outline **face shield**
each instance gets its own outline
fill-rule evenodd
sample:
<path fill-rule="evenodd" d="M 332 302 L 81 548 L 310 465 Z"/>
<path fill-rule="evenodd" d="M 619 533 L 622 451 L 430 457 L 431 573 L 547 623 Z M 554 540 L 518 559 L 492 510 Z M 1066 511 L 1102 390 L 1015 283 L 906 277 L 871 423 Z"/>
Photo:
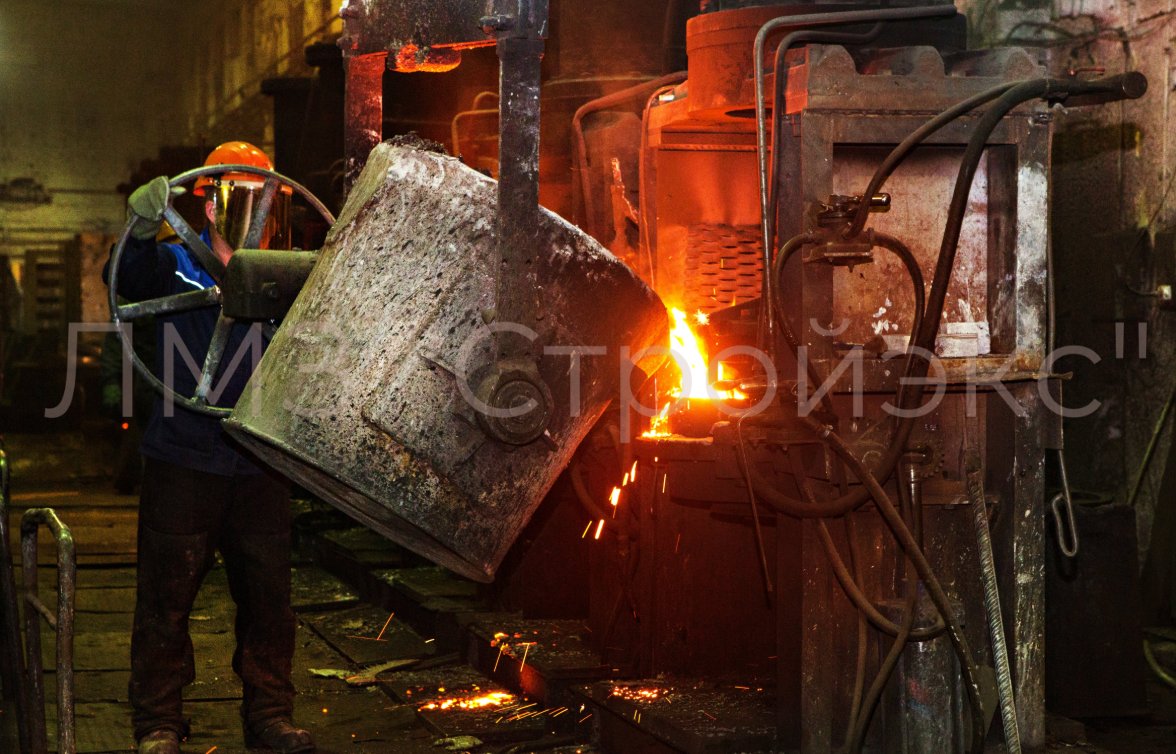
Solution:
<path fill-rule="evenodd" d="M 214 210 L 213 224 L 216 230 L 235 251 L 242 246 L 256 212 L 263 188 L 262 181 L 218 179 L 203 188 L 204 200 L 212 202 Z M 280 186 L 274 196 L 264 229 L 257 247 L 263 249 L 290 249 L 290 203 L 292 191 L 289 186 Z"/>

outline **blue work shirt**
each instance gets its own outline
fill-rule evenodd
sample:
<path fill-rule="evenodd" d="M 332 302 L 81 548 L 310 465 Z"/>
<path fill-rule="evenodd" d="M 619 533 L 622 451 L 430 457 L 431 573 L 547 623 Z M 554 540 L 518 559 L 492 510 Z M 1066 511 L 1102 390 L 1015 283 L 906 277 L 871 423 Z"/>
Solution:
<path fill-rule="evenodd" d="M 169 402 L 165 396 L 158 396 L 140 448 L 143 455 L 195 470 L 224 475 L 257 474 L 263 470 L 241 453 L 224 432 L 219 420 Z M 217 284 L 185 245 L 129 238 L 122 254 L 118 278 L 118 295 L 130 301 L 141 301 L 209 288 Z M 166 383 L 166 360 L 171 359 L 171 387 L 180 396 L 191 397 L 195 390 L 219 312 L 218 305 L 156 317 L 156 349 L 154 374 Z M 241 395 L 257 361 L 268 344 L 257 323 L 236 322 L 233 327 L 209 396 L 211 405 L 232 407 Z M 211 247 L 210 233 L 206 227 L 200 237 Z M 230 375 L 225 372 L 239 354 L 241 358 Z M 188 364 L 182 349 L 189 353 L 195 368 Z M 108 264 L 102 277 L 108 282 Z"/>

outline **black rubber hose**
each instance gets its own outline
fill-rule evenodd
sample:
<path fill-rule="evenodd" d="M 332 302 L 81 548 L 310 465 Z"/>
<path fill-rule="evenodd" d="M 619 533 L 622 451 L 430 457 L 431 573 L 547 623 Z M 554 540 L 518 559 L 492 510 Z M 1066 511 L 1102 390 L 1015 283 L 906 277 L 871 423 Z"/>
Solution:
<path fill-rule="evenodd" d="M 854 675 L 854 683 L 850 713 L 846 722 L 845 740 L 848 741 L 857 724 L 865 690 L 865 676 L 868 651 L 869 623 L 864 614 L 859 611 L 857 615 L 857 648 Z M 853 522 L 853 514 L 841 518 L 849 545 L 849 554 L 855 582 L 859 584 L 864 581 L 862 570 L 862 559 L 856 549 L 856 528 Z"/>
<path fill-rule="evenodd" d="M 878 193 L 885 181 L 913 150 L 928 137 L 948 124 L 979 106 L 1004 95 L 1019 84 L 1010 82 L 989 89 L 965 100 L 939 114 L 912 133 L 891 151 L 873 175 L 863 197 L 862 203 L 845 237 L 853 237 L 860 233 L 869 215 L 869 197 Z M 786 259 L 799 248 L 816 240 L 814 234 L 800 234 L 787 242 L 773 262 L 774 291 L 781 291 L 780 278 Z M 900 421 L 891 448 L 881 466 L 883 479 L 889 477 L 902 452 L 912 427 L 910 421 Z M 777 318 L 786 341 L 795 351 L 799 345 L 779 298 L 774 295 L 772 304 L 777 307 Z M 857 508 L 869 498 L 860 488 L 834 500 L 838 505 L 828 507 L 844 512 Z M 769 504 L 780 506 L 786 502 L 783 497 L 773 489 L 757 489 L 757 493 Z M 939 308 L 933 315 L 936 333 L 942 314 L 942 301 L 946 294 L 936 296 L 933 283 L 932 298 L 940 299 Z M 910 342 L 926 352 L 934 346 L 920 340 L 917 328 Z M 903 391 L 903 381 L 900 381 L 899 408 L 908 408 Z M 909 376 L 914 360 L 908 357 L 904 375 Z M 917 403 L 922 394 L 922 386 L 917 386 L 913 402 Z M 763 488 L 768 481 L 760 477 L 756 479 L 758 487 Z M 943 262 L 942 246 L 937 272 Z M 815 374 L 810 365 L 810 378 L 816 380 Z M 800 502 L 790 498 L 787 502 L 793 505 Z M 975 169 L 968 179 L 969 188 Z M 954 250 L 950 261 L 954 266 Z"/>
<path fill-rule="evenodd" d="M 844 234 L 848 239 L 857 236 L 864 228 L 870 213 L 869 198 L 879 193 L 885 182 L 912 151 L 930 136 L 948 124 L 974 109 L 995 99 L 1017 85 L 1018 82 L 1006 82 L 964 100 L 932 118 L 909 135 L 893 149 L 875 171 L 863 195 L 863 200 L 857 211 L 851 224 Z"/>
<path fill-rule="evenodd" d="M 900 625 L 882 615 L 854 581 L 833 541 L 825 521 L 817 519 L 818 533 L 838 581 L 852 604 L 864 614 L 872 625 L 881 632 L 892 637 L 900 635 L 902 629 Z M 941 635 L 945 628 L 945 624 L 938 620 L 935 624 L 912 631 L 908 628 L 909 638 L 916 641 L 930 640 Z"/>
<path fill-rule="evenodd" d="M 611 520 L 610 525 L 625 535 L 631 535 L 633 527 L 627 516 L 617 517 L 614 511 L 610 512 L 599 505 L 592 497 L 583 478 L 581 462 L 574 457 L 568 468 L 569 477 L 577 500 L 583 509 L 594 520 Z"/>
<path fill-rule="evenodd" d="M 922 345 L 933 344 L 941 319 L 972 183 L 989 137 L 1006 114 L 1015 107 L 1027 101 L 1040 98 L 1056 101 L 1061 101 L 1072 95 L 1104 95 L 1111 98 L 1136 98 L 1146 91 L 1146 80 L 1139 74 L 1123 74 L 1102 79 L 1083 81 L 1068 79 L 1040 79 L 1019 83 L 1001 95 L 980 119 L 961 159 L 961 167 L 954 189 L 928 303 L 929 316 L 923 321 L 923 330 L 918 341 Z"/>
<path fill-rule="evenodd" d="M 907 643 L 917 639 L 917 632 L 913 631 L 918 595 L 917 583 L 911 583 L 907 578 L 907 559 L 902 559 L 900 566 L 899 579 L 903 582 L 905 592 L 902 621 L 894 641 L 866 695 L 854 729 L 846 747 L 849 754 L 860 754 L 875 711 L 882 694 L 890 680 Z M 904 493 L 904 486 L 900 479 L 898 487 L 904 515 L 912 527 L 917 542 L 922 540 L 920 518 L 916 511 L 922 505 L 921 500 L 915 500 L 909 492 Z"/>
<path fill-rule="evenodd" d="M 780 492 L 756 470 L 749 468 L 746 474 L 755 486 L 755 492 L 763 501 L 780 511 L 797 518 L 817 518 L 842 516 L 859 507 L 869 499 L 869 493 L 861 486 L 834 499 L 817 503 L 797 499 Z M 874 233 L 871 238 L 879 246 L 895 254 L 903 262 L 911 279 L 914 298 L 914 314 L 911 330 L 911 342 L 916 344 L 917 336 L 925 317 L 925 284 L 917 259 L 899 239 L 882 233 Z M 902 453 L 914 424 L 908 419 L 900 420 L 893 443 L 880 465 L 883 478 L 889 477 Z M 773 266 L 773 278 L 778 281 L 788 260 L 803 247 L 820 242 L 821 236 L 807 232 L 789 240 L 778 254 Z M 781 299 L 777 296 L 773 302 L 777 309 L 777 317 L 786 340 L 796 353 L 799 348 L 799 341 L 791 327 Z M 898 389 L 898 406 L 905 407 L 905 383 L 914 368 L 914 349 L 909 349 L 908 354 Z M 819 384 L 819 378 L 811 361 L 805 361 L 810 380 Z M 822 405 L 827 410 L 832 408 L 826 395 Z M 778 284 L 774 289 L 778 292 L 784 289 Z M 922 396 L 919 391 L 915 400 Z"/>
<path fill-rule="evenodd" d="M 802 233 L 793 237 L 783 245 L 773 261 L 771 272 L 772 279 L 777 283 L 772 299 L 768 304 L 775 307 L 783 336 L 795 354 L 798 350 L 800 345 L 799 339 L 792 328 L 779 293 L 781 287 L 779 284 L 784 267 L 791 256 L 805 246 L 817 243 L 821 240 L 820 235 L 813 233 Z"/>
<path fill-rule="evenodd" d="M 834 431 L 811 417 L 801 418 L 850 469 L 864 485 L 891 531 L 913 565 L 919 578 L 923 581 L 929 595 L 947 626 L 947 633 L 960 660 L 973 719 L 971 751 L 977 754 L 983 751 L 985 732 L 983 722 L 984 718 L 977 678 L 977 668 L 970 645 L 954 613 L 947 595 L 913 535 L 878 480 Z"/>
<path fill-rule="evenodd" d="M 819 537 L 837 579 L 850 602 L 861 612 L 876 629 L 892 637 L 901 635 L 902 630 L 901 626 L 885 617 L 881 613 L 865 594 L 846 566 L 824 520 L 818 519 L 816 523 Z M 817 507 L 817 502 L 799 459 L 795 454 L 789 453 L 792 471 L 803 497 L 810 505 Z M 934 624 L 916 631 L 907 630 L 911 640 L 929 640 L 942 634 L 945 628 L 945 623 L 938 621 Z"/>
<path fill-rule="evenodd" d="M 921 268 L 918 261 L 908 247 L 897 238 L 881 232 L 874 232 L 869 240 L 875 245 L 885 249 L 898 257 L 903 264 L 911 280 L 913 289 L 914 309 L 913 326 L 911 330 L 911 343 L 914 343 L 914 339 L 925 316 L 926 304 L 926 295 L 925 284 Z"/>
<path fill-rule="evenodd" d="M 961 159 L 961 166 L 954 189 L 924 317 L 913 343 L 920 353 L 929 353 L 933 347 L 942 316 L 972 182 L 991 133 L 1010 110 L 1026 101 L 1039 98 L 1061 101 L 1074 94 L 1103 96 L 1106 100 L 1141 97 L 1146 88 L 1146 80 L 1139 74 L 1131 73 L 1088 81 L 1065 79 L 1039 79 L 1016 84 L 1006 90 L 981 117 Z M 800 517 L 840 516 L 857 508 L 869 498 L 869 493 L 862 487 L 832 500 L 822 501 L 817 509 L 772 488 L 769 482 L 752 469 L 751 476 L 757 485 L 756 493 L 762 500 L 788 514 Z M 907 418 L 898 423 L 893 441 L 880 467 L 886 479 L 897 464 L 914 424 Z M 787 243 L 776 261 L 773 274 L 777 276 L 788 256 L 807 243 L 812 243 L 813 234 L 801 234 Z M 900 387 L 898 407 L 907 408 L 921 400 L 924 386 L 917 380 L 908 390 Z M 916 368 L 922 370 L 927 362 L 921 359 L 908 359 L 909 377 Z"/>
<path fill-rule="evenodd" d="M 926 287 L 919 262 L 907 246 L 897 238 L 884 233 L 874 231 L 871 239 L 875 244 L 895 254 L 903 263 L 912 282 L 914 293 L 914 316 L 908 341 L 909 345 L 902 372 L 896 386 L 896 406 L 905 408 L 908 404 L 905 399 L 906 381 L 912 374 L 916 357 L 919 348 L 930 350 L 925 346 L 919 346 L 916 342 L 918 332 L 926 315 Z M 888 477 L 897 461 L 897 456 L 882 475 Z"/>
<path fill-rule="evenodd" d="M 926 298 L 925 283 L 920 265 L 908 247 L 897 238 L 884 233 L 873 232 L 868 240 L 894 254 L 904 265 L 911 280 L 915 307 L 914 325 L 911 331 L 912 344 L 925 314 Z M 780 282 L 784 268 L 791 257 L 805 246 L 823 242 L 823 237 L 815 233 L 802 233 L 787 241 L 773 262 L 772 275 L 775 282 L 776 295 L 771 303 L 776 309 L 782 332 L 787 342 L 795 354 L 799 348 L 800 342 L 793 329 L 784 309 L 784 303 L 779 293 L 782 289 Z"/>
<path fill-rule="evenodd" d="M 785 64 L 787 50 L 799 43 L 844 44 L 862 45 L 877 40 L 885 24 L 879 20 L 867 32 L 857 33 L 822 31 L 814 29 L 801 29 L 785 35 L 777 46 L 774 62 L 774 81 L 771 128 L 771 170 L 767 179 L 769 183 L 769 198 L 763 221 L 766 228 L 763 236 L 774 245 L 779 202 L 779 190 L 783 156 L 783 126 L 785 115 L 788 68 Z M 772 355 L 776 344 L 771 336 L 771 318 L 766 314 L 773 309 L 762 306 L 764 329 L 760 344 Z M 763 270 L 762 301 L 772 298 L 773 284 L 779 279 L 768 279 L 769 270 L 766 265 Z"/>
<path fill-rule="evenodd" d="M 817 234 L 805 233 L 792 238 L 782 247 L 773 262 L 771 273 L 772 280 L 778 283 L 784 266 L 791 256 L 805 246 L 816 243 L 821 239 Z M 797 355 L 799 366 L 799 339 L 792 327 L 779 295 L 781 286 L 777 285 L 772 288 L 771 300 L 766 303 L 775 309 L 780 330 L 793 353 Z M 820 384 L 820 376 L 811 360 L 806 359 L 804 363 L 809 379 L 815 384 Z M 822 410 L 832 412 L 831 399 L 827 395 L 821 399 Z"/>
<path fill-rule="evenodd" d="M 957 16 L 957 11 L 951 3 L 937 5 L 894 8 L 876 8 L 859 10 L 812 13 L 776 17 L 763 24 L 757 32 L 753 46 L 753 80 L 755 92 L 755 117 L 761 220 L 769 207 L 767 177 L 768 168 L 767 141 L 767 128 L 765 124 L 763 53 L 769 35 L 783 27 L 798 27 L 802 29 L 825 25 L 840 25 Z M 763 271 L 771 266 L 771 253 L 774 248 L 774 239 L 768 236 L 766 223 L 761 222 Z M 769 290 L 763 297 L 765 306 L 770 306 L 771 296 Z M 770 279 L 763 275 L 761 283 L 770 287 Z"/>

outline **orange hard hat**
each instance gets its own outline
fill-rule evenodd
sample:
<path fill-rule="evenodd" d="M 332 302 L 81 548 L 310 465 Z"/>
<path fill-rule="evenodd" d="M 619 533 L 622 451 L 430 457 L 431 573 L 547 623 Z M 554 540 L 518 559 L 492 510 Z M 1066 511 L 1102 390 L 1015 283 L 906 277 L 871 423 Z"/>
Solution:
<path fill-rule="evenodd" d="M 250 143 L 242 141 L 230 141 L 217 146 L 208 156 L 204 163 L 205 167 L 223 164 L 238 164 L 273 170 L 273 163 L 265 152 Z M 204 196 L 206 187 L 218 182 L 249 183 L 261 184 L 265 180 L 261 175 L 241 173 L 228 173 L 218 177 L 202 176 L 196 182 L 193 193 L 198 196 Z"/>
<path fill-rule="evenodd" d="M 234 250 L 239 248 L 247 236 L 266 177 L 258 174 L 231 171 L 219 175 L 201 176 L 196 182 L 192 193 L 205 199 L 207 208 L 211 204 L 213 214 L 209 216 L 213 226 Z M 290 243 L 290 203 L 294 188 L 282 182 L 270 206 L 263 235 L 258 240 L 259 248 L 283 248 Z M 273 170 L 273 163 L 265 153 L 254 145 L 241 141 L 232 141 L 220 145 L 211 152 L 205 162 L 205 166 L 226 165 L 240 165 Z"/>

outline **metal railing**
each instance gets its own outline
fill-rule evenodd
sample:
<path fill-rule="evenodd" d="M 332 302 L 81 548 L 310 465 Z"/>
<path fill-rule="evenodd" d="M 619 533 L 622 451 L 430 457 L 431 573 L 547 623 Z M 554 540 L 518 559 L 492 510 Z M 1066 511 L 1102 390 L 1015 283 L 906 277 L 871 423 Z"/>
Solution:
<path fill-rule="evenodd" d="M 35 508 L 25 511 L 21 520 L 22 567 L 24 578 L 26 607 L 25 611 L 26 691 L 30 754 L 44 754 L 48 751 L 41 646 L 40 618 L 44 618 L 56 631 L 57 737 L 59 754 L 76 754 L 75 729 L 74 672 L 73 666 L 76 569 L 75 548 L 71 531 L 50 508 Z M 57 610 L 55 615 L 38 597 L 37 549 L 39 528 L 42 524 L 49 528 L 55 539 L 57 547 Z"/>

